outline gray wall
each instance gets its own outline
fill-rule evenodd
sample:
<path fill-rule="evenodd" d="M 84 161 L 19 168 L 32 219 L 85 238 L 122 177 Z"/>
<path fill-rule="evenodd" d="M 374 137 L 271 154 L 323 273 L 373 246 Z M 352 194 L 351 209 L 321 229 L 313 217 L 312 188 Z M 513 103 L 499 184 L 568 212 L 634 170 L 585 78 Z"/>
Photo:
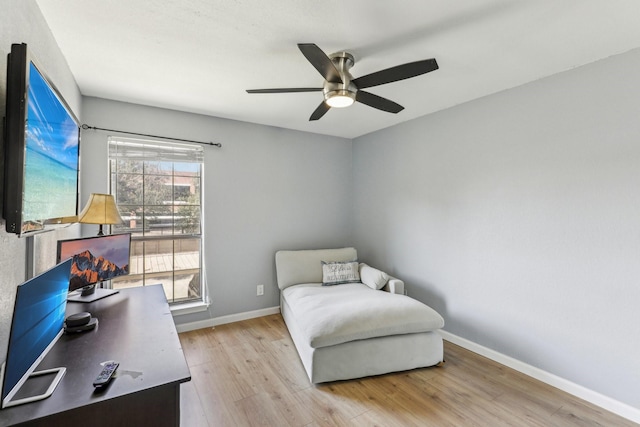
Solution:
<path fill-rule="evenodd" d="M 279 295 L 275 281 L 274 253 L 278 250 L 343 246 L 351 243 L 350 211 L 352 190 L 351 183 L 352 148 L 350 140 L 276 128 L 199 115 L 86 97 L 83 102 L 83 116 L 89 126 L 203 141 L 221 142 L 223 148 L 205 147 L 204 209 L 205 231 L 205 268 L 212 304 L 210 312 L 176 317 L 176 323 L 182 323 L 278 306 Z M 83 202 L 93 192 L 107 191 L 107 131 L 83 131 L 82 163 L 92 167 L 82 170 Z M 265 296 L 256 297 L 257 284 L 265 284 Z"/>
<path fill-rule="evenodd" d="M 81 113 L 81 96 L 72 74 L 34 0 L 0 0 L 0 77 L 0 117 L 5 116 L 6 83 L 6 59 L 13 43 L 26 43 L 43 70 L 54 83 L 77 116 Z M 14 235 L 5 233 L 5 222 L 0 217 L 0 364 L 4 361 L 15 295 L 16 286 L 24 281 L 26 277 L 42 271 L 55 263 L 55 245 L 58 238 L 63 238 L 77 233 L 77 226 L 72 226 L 67 229 L 48 232 L 30 238 L 18 238 Z M 27 273 L 27 251 L 33 261 Z"/>
<path fill-rule="evenodd" d="M 446 318 L 445 330 L 640 409 L 639 335 L 640 267 L 640 49 L 624 54 L 359 138 L 354 143 L 355 241 L 361 257 L 386 268 L 406 280 L 409 294 L 434 306 Z"/>

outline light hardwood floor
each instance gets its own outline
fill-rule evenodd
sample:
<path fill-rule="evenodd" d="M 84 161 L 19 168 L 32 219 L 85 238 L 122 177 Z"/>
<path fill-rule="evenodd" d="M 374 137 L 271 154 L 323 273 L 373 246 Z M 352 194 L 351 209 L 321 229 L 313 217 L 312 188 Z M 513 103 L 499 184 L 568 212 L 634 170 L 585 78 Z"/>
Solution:
<path fill-rule="evenodd" d="M 445 364 L 441 367 L 426 368 L 356 380 L 337 382 L 315 386 L 310 384 L 280 314 L 179 334 L 192 376 L 192 381 L 182 385 L 181 404 L 182 425 L 186 427 L 217 426 L 478 426 L 638 426 L 633 423 L 511 369 L 445 341 Z"/>

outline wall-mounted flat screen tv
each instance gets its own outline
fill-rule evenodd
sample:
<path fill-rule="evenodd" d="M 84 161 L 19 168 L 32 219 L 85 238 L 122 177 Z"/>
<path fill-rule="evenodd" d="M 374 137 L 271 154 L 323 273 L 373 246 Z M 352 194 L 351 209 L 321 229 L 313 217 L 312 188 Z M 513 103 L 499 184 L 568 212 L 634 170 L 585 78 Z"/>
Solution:
<path fill-rule="evenodd" d="M 6 231 L 20 235 L 30 234 L 52 228 L 56 223 L 75 222 L 78 211 L 79 158 L 80 127 L 77 119 L 62 97 L 31 56 L 26 44 L 14 44 L 8 57 L 7 66 L 7 86 L 4 152 L 3 215 L 6 221 Z"/>

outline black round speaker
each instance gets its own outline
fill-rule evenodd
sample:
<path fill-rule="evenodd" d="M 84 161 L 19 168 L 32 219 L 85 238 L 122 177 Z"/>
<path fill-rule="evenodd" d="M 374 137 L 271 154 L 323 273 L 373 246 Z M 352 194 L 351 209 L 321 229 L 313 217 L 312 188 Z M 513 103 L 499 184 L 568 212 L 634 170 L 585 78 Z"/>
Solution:
<path fill-rule="evenodd" d="M 91 314 L 88 312 L 79 312 L 81 313 L 76 313 L 69 316 L 65 319 L 65 326 L 68 328 L 73 328 L 85 325 L 89 323 L 91 319 Z"/>

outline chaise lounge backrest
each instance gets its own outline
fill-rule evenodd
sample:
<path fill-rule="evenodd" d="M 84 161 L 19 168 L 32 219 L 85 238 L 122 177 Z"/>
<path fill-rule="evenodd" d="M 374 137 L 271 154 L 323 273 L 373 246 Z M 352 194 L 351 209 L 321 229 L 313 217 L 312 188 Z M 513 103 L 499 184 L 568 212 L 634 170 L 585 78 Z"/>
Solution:
<path fill-rule="evenodd" d="M 304 283 L 320 283 L 323 279 L 321 261 L 357 261 L 357 252 L 355 248 L 349 247 L 348 248 L 307 250 L 284 250 L 276 252 L 275 258 L 278 287 L 282 290 L 292 285 Z"/>

